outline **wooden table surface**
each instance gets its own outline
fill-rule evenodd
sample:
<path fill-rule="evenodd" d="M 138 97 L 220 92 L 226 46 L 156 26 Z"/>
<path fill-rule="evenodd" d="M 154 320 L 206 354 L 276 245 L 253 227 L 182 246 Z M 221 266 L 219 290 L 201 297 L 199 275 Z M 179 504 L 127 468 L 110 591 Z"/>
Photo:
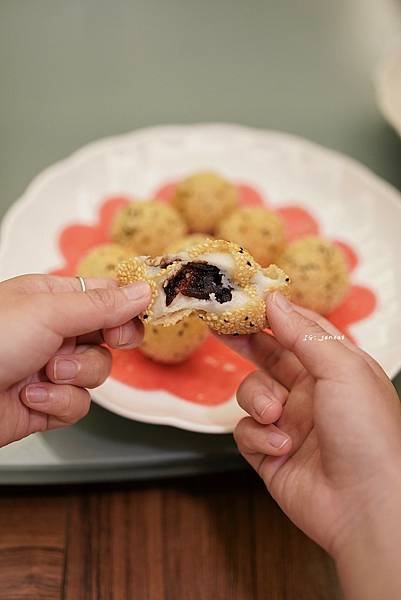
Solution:
<path fill-rule="evenodd" d="M 341 597 L 333 563 L 325 553 L 292 525 L 265 491 L 257 476 L 249 471 L 234 473 L 175 480 L 107 486 L 33 489 L 3 489 L 0 498 L 0 600 L 258 600 L 334 600 Z"/>

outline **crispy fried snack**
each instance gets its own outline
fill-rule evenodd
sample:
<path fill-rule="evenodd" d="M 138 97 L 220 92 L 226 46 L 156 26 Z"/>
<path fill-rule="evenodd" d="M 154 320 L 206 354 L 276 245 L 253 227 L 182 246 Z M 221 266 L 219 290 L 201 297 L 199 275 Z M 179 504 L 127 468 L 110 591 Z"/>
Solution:
<path fill-rule="evenodd" d="M 223 334 L 246 334 L 256 332 L 266 327 L 265 300 L 268 293 L 277 290 L 286 291 L 289 279 L 281 269 L 273 264 L 263 270 L 244 248 L 232 243 L 221 240 L 214 240 L 205 242 L 186 251 L 152 259 L 148 257 L 134 257 L 122 263 L 117 270 L 117 278 L 121 286 L 140 280 L 145 280 L 150 284 L 152 291 L 152 300 L 147 310 L 141 317 L 145 323 L 162 324 L 166 325 L 175 323 L 195 312 L 212 329 Z"/>
<path fill-rule="evenodd" d="M 144 354 L 155 361 L 165 364 L 177 364 L 185 360 L 199 347 L 206 337 L 209 332 L 209 330 L 205 323 L 200 320 L 197 315 L 193 314 L 172 325 L 154 325 L 150 323 L 145 325 L 145 334 L 143 343 L 140 348 Z"/>
<path fill-rule="evenodd" d="M 136 253 L 154 256 L 164 252 L 166 248 L 172 241 L 183 237 L 187 231 L 186 224 L 178 212 L 171 206 L 155 201 L 145 201 L 143 202 L 132 202 L 117 213 L 113 223 L 111 232 L 113 241 L 129 248 L 133 248 Z"/>
<path fill-rule="evenodd" d="M 190 230 L 194 232 L 208 233 L 213 232 L 218 223 L 232 210 L 238 205 L 238 194 L 234 185 L 222 177 L 212 172 L 201 172 L 190 176 L 178 184 L 172 199 L 172 204 L 180 213 L 185 220 Z"/>
<path fill-rule="evenodd" d="M 205 234 L 201 234 L 190 234 L 183 237 L 177 240 L 167 247 L 167 253 L 174 253 L 183 251 L 212 239 L 211 237 Z"/>
<path fill-rule="evenodd" d="M 278 215 L 264 208 L 258 207 L 244 207 L 234 211 L 219 223 L 216 232 L 217 237 L 238 243 L 246 248 L 262 266 L 266 266 L 276 261 L 277 257 L 282 250 L 284 245 L 284 232 L 282 223 Z"/>
<path fill-rule="evenodd" d="M 343 299 L 349 286 L 349 276 L 347 266 L 343 254 L 335 245 L 328 241 L 314 236 L 309 236 L 290 243 L 276 262 L 287 272 L 291 279 L 290 290 L 292 300 L 299 305 L 309 308 L 323 314 L 327 314 L 337 306 Z"/>
<path fill-rule="evenodd" d="M 118 244 L 113 244 L 109 243 L 99 245 L 93 248 L 88 252 L 84 256 L 78 264 L 76 270 L 77 274 L 84 277 L 88 277 L 115 278 L 116 274 L 116 269 L 119 263 L 129 258 L 132 253 Z"/>

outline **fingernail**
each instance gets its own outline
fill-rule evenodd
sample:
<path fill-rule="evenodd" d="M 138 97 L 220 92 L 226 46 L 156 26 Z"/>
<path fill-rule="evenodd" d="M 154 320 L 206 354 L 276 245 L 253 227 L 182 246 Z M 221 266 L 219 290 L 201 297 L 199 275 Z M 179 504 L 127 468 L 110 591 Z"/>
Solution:
<path fill-rule="evenodd" d="M 150 286 L 144 281 L 139 281 L 132 284 L 125 286 L 121 288 L 128 300 L 140 300 L 150 295 Z"/>
<path fill-rule="evenodd" d="M 278 292 L 273 293 L 273 301 L 278 308 L 285 313 L 290 313 L 293 309 L 292 305 L 284 295 Z"/>
<path fill-rule="evenodd" d="M 278 401 L 277 400 L 266 395 L 259 395 L 255 397 L 253 404 L 255 410 L 261 418 L 268 412 L 271 407 L 275 406 Z"/>
<path fill-rule="evenodd" d="M 42 403 L 46 401 L 48 396 L 47 391 L 43 386 L 29 385 L 25 391 L 26 397 L 30 405 L 31 404 L 35 404 Z"/>
<path fill-rule="evenodd" d="M 288 436 L 280 432 L 273 431 L 269 431 L 267 434 L 267 439 L 268 441 L 273 447 L 278 448 L 282 448 L 289 440 Z"/>
<path fill-rule="evenodd" d="M 133 341 L 132 331 L 130 327 L 121 326 L 119 328 L 118 341 L 117 345 L 121 347 L 124 346 L 131 344 Z"/>
<path fill-rule="evenodd" d="M 78 374 L 79 366 L 77 362 L 72 360 L 56 358 L 54 364 L 54 378 L 59 381 L 72 380 Z"/>

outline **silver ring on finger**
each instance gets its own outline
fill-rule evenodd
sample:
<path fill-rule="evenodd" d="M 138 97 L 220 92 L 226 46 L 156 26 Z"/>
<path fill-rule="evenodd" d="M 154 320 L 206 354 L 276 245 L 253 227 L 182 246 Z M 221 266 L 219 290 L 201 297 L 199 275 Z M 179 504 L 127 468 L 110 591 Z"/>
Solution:
<path fill-rule="evenodd" d="M 81 287 L 81 291 L 84 293 L 86 293 L 87 289 L 86 283 L 84 278 L 80 276 L 75 277 L 77 278 L 79 282 Z"/>

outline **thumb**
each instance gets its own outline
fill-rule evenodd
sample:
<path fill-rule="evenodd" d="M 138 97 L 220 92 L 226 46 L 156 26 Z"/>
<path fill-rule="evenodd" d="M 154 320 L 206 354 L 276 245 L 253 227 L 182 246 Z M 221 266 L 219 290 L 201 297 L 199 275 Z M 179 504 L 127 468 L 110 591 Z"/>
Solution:
<path fill-rule="evenodd" d="M 98 330 L 120 326 L 137 316 L 146 309 L 151 299 L 151 291 L 149 285 L 143 281 L 139 281 L 130 285 L 119 288 L 102 288 L 92 289 L 85 292 L 74 292 L 51 294 L 34 294 L 30 300 L 36 303 L 36 308 L 39 313 L 41 322 L 54 332 L 65 338 L 78 336 Z"/>
<path fill-rule="evenodd" d="M 266 302 L 267 306 L 267 317 L 272 330 L 280 344 L 294 353 L 306 369 L 316 378 L 349 380 L 354 362 L 362 360 L 339 340 L 337 336 L 325 330 L 317 323 L 303 314 L 284 296 L 277 291 L 269 296 Z"/>

